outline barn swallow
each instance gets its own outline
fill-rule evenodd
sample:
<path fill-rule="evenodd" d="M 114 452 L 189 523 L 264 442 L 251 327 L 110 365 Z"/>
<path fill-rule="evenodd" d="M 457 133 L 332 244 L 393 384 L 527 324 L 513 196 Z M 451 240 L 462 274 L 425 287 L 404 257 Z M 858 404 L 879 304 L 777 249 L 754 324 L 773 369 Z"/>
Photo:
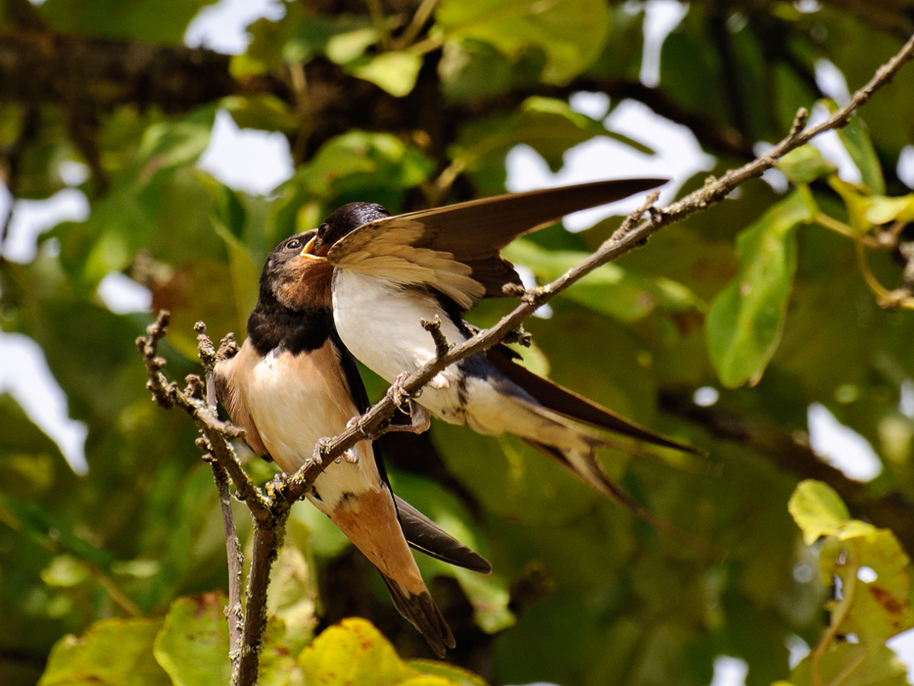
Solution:
<path fill-rule="evenodd" d="M 288 238 L 272 251 L 261 274 L 259 300 L 247 323 L 248 336 L 235 356 L 216 365 L 217 392 L 233 423 L 245 429 L 245 440 L 254 452 L 273 461 L 286 473 L 293 473 L 310 460 L 321 437 L 341 433 L 349 420 L 367 409 L 369 402 L 354 359 L 337 336 L 331 313 L 331 265 L 300 257 L 303 248 L 316 232 L 311 231 Z M 422 634 L 439 657 L 455 645 L 453 634 L 427 589 L 407 544 L 447 562 L 482 572 L 492 571 L 486 560 L 442 531 L 420 512 L 392 494 L 380 455 L 372 441 L 364 440 L 318 476 L 306 498 L 333 521 L 379 570 L 397 608 Z"/>
<path fill-rule="evenodd" d="M 301 253 L 317 264 L 332 264 L 333 315 L 340 338 L 355 357 L 386 380 L 394 383 L 436 357 L 436 343 L 419 321 L 438 319 L 449 343 L 462 343 L 474 334 L 461 315 L 482 297 L 505 295 L 504 286 L 522 283 L 512 264 L 498 252 L 517 236 L 554 223 L 569 213 L 604 204 L 659 186 L 666 180 L 649 178 L 607 181 L 496 197 L 393 216 L 379 204 L 359 203 L 346 204 L 328 217 Z M 415 401 L 439 418 L 452 424 L 467 425 L 482 434 L 512 433 L 550 457 L 593 488 L 622 503 L 653 524 L 663 524 L 635 504 L 609 480 L 596 456 L 596 449 L 608 445 L 637 453 L 640 447 L 631 440 L 703 455 L 699 450 L 641 426 L 516 364 L 514 351 L 500 345 L 468 357 L 437 374 Z M 574 422 L 590 425 L 628 439 L 607 438 Z"/>

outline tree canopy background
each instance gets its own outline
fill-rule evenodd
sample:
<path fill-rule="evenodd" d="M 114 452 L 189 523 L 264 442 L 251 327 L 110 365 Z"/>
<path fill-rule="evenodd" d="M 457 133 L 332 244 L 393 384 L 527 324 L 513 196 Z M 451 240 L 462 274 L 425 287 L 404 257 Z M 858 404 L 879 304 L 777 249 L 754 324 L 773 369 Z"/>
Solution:
<path fill-rule="evenodd" d="M 90 218 L 53 227 L 31 263 L 0 262 L 3 331 L 26 334 L 40 345 L 76 419 L 86 423 L 88 474 L 74 475 L 57 447 L 7 394 L 0 403 L 0 682 L 66 684 L 90 677 L 103 684 L 227 683 L 227 631 L 222 611 L 227 572 L 217 496 L 188 419 L 152 404 L 134 342 L 153 314 L 115 315 L 99 299 L 98 284 L 112 271 L 150 288 L 154 306 L 174 313 L 164 352 L 172 379 L 197 370 L 194 321 L 205 320 L 212 335 L 244 331 L 264 257 L 283 237 L 310 227 L 346 201 L 376 201 L 397 212 L 504 192 L 506 153 L 525 142 L 557 171 L 568 149 L 607 135 L 649 156 L 652 141 L 632 139 L 569 107 L 569 96 L 582 91 L 635 100 L 692 131 L 721 174 L 787 134 L 798 110 L 822 100 L 815 65 L 828 59 L 857 89 L 914 33 L 914 2 L 691 2 L 681 24 L 664 43 L 658 87 L 640 83 L 645 5 L 594 0 L 305 0 L 285 3 L 283 17 L 253 22 L 247 52 L 233 57 L 182 47 L 182 35 L 205 1 L 5 0 L 0 1 L 0 170 L 15 199 L 43 199 L 68 186 L 61 165 L 79 161 L 89 172 L 77 185 L 90 201 Z M 671 540 L 582 485 L 518 441 L 434 422 L 432 455 L 387 449 L 394 490 L 492 560 L 496 572 L 487 578 L 419 561 L 459 642 L 448 658 L 492 683 L 708 684 L 719 654 L 747 661 L 747 684 L 904 684 L 906 674 L 884 642 L 911 625 L 908 554 L 914 549 L 914 242 L 914 194 L 897 176 L 899 156 L 914 140 L 914 68 L 908 66 L 841 131 L 841 142 L 860 171 L 860 183 L 843 178 L 809 146 L 792 153 L 780 166 L 791 185 L 750 180 L 730 200 L 659 232 L 646 247 L 602 268 L 551 303 L 552 318 L 527 320 L 534 346 L 523 352 L 531 368 L 637 421 L 710 450 L 709 460 L 673 456 L 653 461 L 605 450 L 606 470 L 640 503 L 669 522 L 729 552 L 721 561 Z M 273 581 L 262 683 L 336 682 L 326 665 L 371 663 L 354 683 L 400 683 L 443 667 L 402 663 L 366 623 L 338 621 L 354 615 L 370 619 L 405 658 L 430 656 L 420 637 L 392 608 L 375 571 L 315 509 L 295 507 Z M 295 174 L 266 197 L 232 190 L 196 166 L 221 108 L 241 126 L 282 133 L 291 143 Z M 871 443 L 883 467 L 866 485 L 852 480 L 814 455 L 806 436 L 808 407 L 817 402 Z M 580 261 L 619 225 L 616 217 L 577 234 L 555 226 L 519 240 L 505 253 L 545 282 Z M 496 300 L 472 311 L 474 324 L 489 326 L 514 303 Z M 446 670 L 419 683 L 477 683 L 471 675 Z M 246 468 L 262 483 L 273 468 L 252 458 Z M 790 650 L 813 652 L 791 672 Z M 696 405 L 694 391 L 708 386 L 718 393 Z M 702 186 L 703 173 L 685 182 L 681 194 Z M 386 387 L 366 373 L 373 399 Z M 247 518 L 239 505 L 235 513 L 245 542 Z"/>

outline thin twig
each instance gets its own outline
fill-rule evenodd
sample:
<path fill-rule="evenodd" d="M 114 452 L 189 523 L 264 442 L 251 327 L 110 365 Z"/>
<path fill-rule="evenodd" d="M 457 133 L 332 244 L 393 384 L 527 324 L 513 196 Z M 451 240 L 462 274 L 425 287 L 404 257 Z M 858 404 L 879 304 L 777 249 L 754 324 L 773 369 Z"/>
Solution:
<path fill-rule="evenodd" d="M 423 0 L 414 14 L 410 23 L 396 42 L 397 49 L 402 49 L 411 45 L 421 30 L 428 20 L 438 0 Z"/>
<path fill-rule="evenodd" d="M 232 514 L 230 489 L 227 471 L 213 458 L 210 461 L 219 498 L 225 536 L 228 567 L 228 578 L 229 600 L 226 613 L 230 636 L 230 656 L 234 672 L 241 654 L 242 631 L 244 623 L 243 618 L 243 608 L 241 602 L 241 590 L 243 559 Z"/>
<path fill-rule="evenodd" d="M 147 388 L 152 391 L 155 401 L 164 408 L 178 407 L 193 419 L 203 435 L 202 448 L 211 454 L 226 469 L 235 485 L 237 497 L 248 505 L 257 520 L 270 520 L 270 503 L 242 469 L 228 439 L 244 437 L 244 430 L 222 421 L 212 412 L 203 400 L 191 397 L 180 391 L 175 383 L 168 380 L 161 371 L 167 361 L 158 355 L 158 343 L 166 335 L 170 314 L 166 311 L 162 311 L 155 322 L 147 328 L 147 336 L 138 338 L 136 344 L 142 353 L 148 376 Z"/>
<path fill-rule="evenodd" d="M 439 358 L 443 356 L 454 346 L 447 339 L 441 328 L 441 322 L 439 316 L 435 315 L 434 319 L 430 321 L 424 319 L 420 319 L 420 325 L 432 335 L 436 348 L 436 353 Z"/>
<path fill-rule="evenodd" d="M 378 34 L 378 41 L 381 52 L 386 52 L 390 50 L 391 44 L 391 40 L 390 33 L 384 13 L 379 0 L 364 0 L 368 6 L 373 25 Z"/>
<path fill-rule="evenodd" d="M 243 611 L 241 600 L 241 588 L 243 559 L 231 508 L 231 497 L 228 472 L 215 458 L 209 460 L 211 465 L 219 499 L 226 546 L 228 573 L 229 603 L 225 610 L 230 636 L 229 652 L 233 670 L 240 670 L 239 660 L 242 653 Z M 210 338 L 206 334 L 206 324 L 201 321 L 194 326 L 198 336 L 198 353 L 205 371 L 205 396 L 207 407 L 213 414 L 217 413 L 215 382 L 215 368 L 217 353 Z"/>

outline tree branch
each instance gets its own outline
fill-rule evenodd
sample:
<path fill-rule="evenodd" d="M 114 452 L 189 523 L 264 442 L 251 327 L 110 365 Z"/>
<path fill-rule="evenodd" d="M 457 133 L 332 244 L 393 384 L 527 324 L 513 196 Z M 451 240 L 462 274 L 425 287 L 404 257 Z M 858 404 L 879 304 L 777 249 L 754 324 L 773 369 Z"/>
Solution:
<path fill-rule="evenodd" d="M 147 329 L 147 336 L 138 338 L 136 343 L 143 356 L 149 379 L 147 385 L 157 403 L 164 408 L 178 407 L 194 419 L 202 435 L 196 442 L 212 465 L 221 504 L 228 556 L 230 597 L 227 612 L 231 640 L 232 686 L 251 686 L 257 682 L 262 641 L 266 625 L 266 602 L 270 571 L 282 542 L 285 525 L 291 506 L 291 501 L 275 497 L 275 490 L 269 485 L 265 496 L 242 470 L 229 439 L 243 437 L 244 431 L 217 418 L 213 368 L 219 354 L 215 351 L 202 323 L 197 323 L 198 347 L 206 374 L 206 384 L 196 375 L 187 376 L 187 387 L 183 392 L 161 372 L 167 361 L 157 355 L 158 344 L 167 332 L 169 314 L 163 310 Z M 254 546 L 243 617 L 240 599 L 241 556 L 230 507 L 230 497 L 226 476 L 231 476 L 239 497 L 250 509 L 254 524 Z M 232 341 L 223 341 L 220 352 L 230 348 Z"/>
<path fill-rule="evenodd" d="M 230 655 L 234 671 L 240 669 L 239 661 L 242 649 L 244 619 L 241 601 L 241 588 L 243 561 L 231 507 L 231 497 L 228 473 L 218 461 L 211 457 L 210 462 L 219 499 L 226 545 L 228 572 L 229 603 L 225 611 L 230 633 Z M 210 338 L 206 334 L 206 325 L 202 322 L 197 322 L 195 329 L 198 334 L 198 353 L 205 371 L 205 398 L 207 407 L 214 416 L 217 411 L 217 404 L 214 369 L 218 356 Z"/>
<path fill-rule="evenodd" d="M 267 486 L 266 496 L 248 479 L 227 440 L 243 436 L 243 431 L 218 419 L 211 405 L 212 389 L 208 375 L 204 401 L 204 383 L 198 376 L 189 375 L 187 389 L 182 392 L 160 372 L 166 361 L 157 355 L 157 345 L 166 332 L 169 315 L 164 311 L 148 329 L 148 335 L 137 340 L 149 377 L 148 385 L 158 403 L 166 408 L 178 406 L 194 419 L 204 437 L 198 441 L 230 475 L 242 500 L 250 507 L 254 520 L 254 548 L 240 652 L 233 670 L 233 684 L 255 684 L 266 621 L 266 595 L 270 570 L 281 542 L 291 504 L 303 496 L 320 473 L 338 456 L 359 442 L 384 431 L 398 406 L 390 392 L 338 436 L 320 445 L 319 458 L 308 462 L 295 475 L 278 477 Z M 399 385 L 405 393 L 415 394 L 448 365 L 489 348 L 511 335 L 533 312 L 598 267 L 638 247 L 661 228 L 723 201 L 739 185 L 773 167 L 781 157 L 824 131 L 846 125 L 851 113 L 891 80 L 892 76 L 914 55 L 914 35 L 896 56 L 879 69 L 870 82 L 854 94 L 849 103 L 819 125 L 806 129 L 807 111 L 801 108 L 788 135 L 764 155 L 718 179 L 709 178 L 704 187 L 663 210 L 654 207 L 659 192 L 652 192 L 641 206 L 626 217 L 610 238 L 591 256 L 549 284 L 522 293 L 519 306 L 490 329 L 479 332 L 458 346 L 449 345 L 433 322 L 426 326 L 436 341 L 437 356 L 411 374 Z M 210 345 L 201 345 L 201 356 L 205 366 L 214 360 Z M 650 218 L 637 224 L 648 210 Z"/>

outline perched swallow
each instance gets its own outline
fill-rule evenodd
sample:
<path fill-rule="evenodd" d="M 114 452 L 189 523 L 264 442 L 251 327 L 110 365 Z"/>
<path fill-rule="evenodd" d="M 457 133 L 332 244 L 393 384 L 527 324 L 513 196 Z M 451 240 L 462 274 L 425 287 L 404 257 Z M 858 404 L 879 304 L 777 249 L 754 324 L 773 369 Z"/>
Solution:
<path fill-rule="evenodd" d="M 490 198 L 394 216 L 378 204 L 350 203 L 329 216 L 301 253 L 318 265 L 332 265 L 333 316 L 341 339 L 354 356 L 390 383 L 402 378 L 401 373 L 412 372 L 436 356 L 435 341 L 419 320 L 441 320 L 441 330 L 451 343 L 462 343 L 474 334 L 461 315 L 483 296 L 503 296 L 505 285 L 522 283 L 512 264 L 500 256 L 498 251 L 518 236 L 553 223 L 569 213 L 608 203 L 665 183 L 661 178 L 608 181 Z M 467 425 L 482 434 L 512 433 L 532 445 L 597 490 L 621 502 L 654 523 L 660 523 L 635 504 L 609 480 L 596 456 L 596 448 L 608 445 L 637 452 L 638 446 L 606 437 L 570 421 L 581 422 L 632 440 L 702 455 L 700 451 L 630 421 L 514 363 L 512 350 L 498 345 L 485 353 L 476 353 L 437 374 L 415 401 L 439 418 L 454 424 Z"/>
<path fill-rule="evenodd" d="M 310 460 L 321 437 L 342 433 L 350 419 L 368 408 L 368 399 L 354 359 L 337 336 L 332 317 L 330 289 L 331 265 L 301 257 L 302 248 L 317 233 L 312 231 L 285 239 L 270 255 L 261 276 L 259 300 L 248 322 L 248 336 L 235 356 L 216 365 L 217 394 L 235 424 L 246 430 L 245 440 L 254 452 L 277 463 L 284 472 L 293 473 Z M 408 547 L 408 543 L 434 557 L 481 572 L 492 571 L 486 560 L 445 533 L 412 506 L 393 496 L 380 456 L 372 442 L 360 441 L 344 459 L 338 460 L 317 477 L 307 497 L 318 509 L 327 515 L 379 570 L 399 612 L 416 627 L 439 657 L 455 645 L 453 634 L 431 596 Z"/>

